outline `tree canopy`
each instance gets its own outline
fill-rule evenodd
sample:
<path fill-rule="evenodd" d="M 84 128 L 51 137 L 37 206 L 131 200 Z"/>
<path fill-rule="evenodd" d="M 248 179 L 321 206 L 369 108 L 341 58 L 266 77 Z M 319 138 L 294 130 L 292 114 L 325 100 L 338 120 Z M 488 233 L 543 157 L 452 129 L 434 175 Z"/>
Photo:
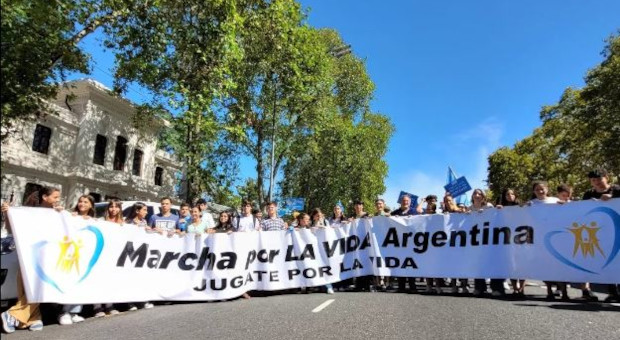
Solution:
<path fill-rule="evenodd" d="M 489 156 L 488 183 L 495 197 L 499 197 L 502 190 L 506 188 L 514 188 L 522 199 L 529 199 L 532 193 L 531 183 L 535 180 L 545 180 L 549 182 L 552 193 L 558 184 L 568 184 L 574 186 L 576 197 L 580 197 L 589 187 L 587 172 L 596 168 L 604 168 L 613 175 L 620 175 L 620 159 L 617 154 L 620 149 L 620 36 L 615 35 L 609 38 L 603 53 L 604 61 L 589 71 L 585 77 L 585 86 L 580 89 L 567 88 L 557 104 L 543 107 L 540 116 L 543 124 L 529 136 L 518 142 L 511 148 L 501 148 Z"/>
<path fill-rule="evenodd" d="M 152 95 L 152 101 L 139 106 L 134 121 L 137 128 L 148 126 L 155 116 L 167 118 L 173 125 L 161 134 L 161 145 L 185 162 L 184 196 L 189 200 L 205 194 L 222 203 L 234 204 L 242 195 L 263 203 L 279 189 L 267 185 L 271 171 L 282 179 L 278 194 L 283 195 L 308 195 L 310 204 L 325 207 L 335 204 L 334 200 L 363 199 L 370 201 L 383 191 L 387 165 L 383 160 L 393 128 L 387 116 L 372 112 L 369 105 L 374 88 L 363 61 L 353 55 L 338 53 L 346 44 L 335 31 L 310 27 L 306 21 L 307 14 L 298 2 L 291 0 L 230 0 L 187 2 L 172 0 L 74 0 L 69 2 L 34 0 L 2 0 L 2 140 L 11 135 L 23 120 L 33 119 L 46 110 L 45 100 L 53 98 L 68 73 L 75 72 L 89 74 L 92 58 L 79 43 L 95 31 L 103 33 L 102 45 L 114 59 L 114 94 L 123 95 L 133 83 L 146 88 Z M 256 175 L 237 188 L 239 159 L 247 155 L 256 162 Z M 321 182 L 323 176 L 329 176 L 328 186 Z M 350 182 L 352 173 L 359 181 Z"/>

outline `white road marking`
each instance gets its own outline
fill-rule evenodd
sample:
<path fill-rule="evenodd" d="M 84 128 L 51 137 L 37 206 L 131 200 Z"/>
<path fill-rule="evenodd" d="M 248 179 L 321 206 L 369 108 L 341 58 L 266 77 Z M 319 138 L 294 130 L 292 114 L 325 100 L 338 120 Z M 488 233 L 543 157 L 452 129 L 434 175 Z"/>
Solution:
<path fill-rule="evenodd" d="M 313 313 L 317 313 L 321 311 L 335 301 L 335 299 L 330 299 L 326 301 L 312 310 Z"/>

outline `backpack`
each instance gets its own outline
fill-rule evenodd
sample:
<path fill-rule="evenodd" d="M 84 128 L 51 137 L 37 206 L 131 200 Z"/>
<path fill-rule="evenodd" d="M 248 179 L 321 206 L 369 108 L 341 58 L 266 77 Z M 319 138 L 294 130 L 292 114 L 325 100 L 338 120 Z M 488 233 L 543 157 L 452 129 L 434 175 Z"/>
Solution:
<path fill-rule="evenodd" d="M 236 218 L 236 222 L 235 231 L 238 231 L 240 225 L 240 221 L 241 215 L 237 215 Z M 257 225 L 257 220 L 255 216 L 253 215 L 252 214 L 254 228 L 256 229 Z M 258 225 L 259 227 L 261 226 L 259 225 Z"/>

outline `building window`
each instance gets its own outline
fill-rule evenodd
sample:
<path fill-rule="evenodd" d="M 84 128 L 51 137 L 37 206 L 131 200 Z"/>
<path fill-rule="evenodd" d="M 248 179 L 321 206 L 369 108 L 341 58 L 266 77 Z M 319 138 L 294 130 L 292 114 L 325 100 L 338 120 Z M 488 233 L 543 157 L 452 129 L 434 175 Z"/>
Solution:
<path fill-rule="evenodd" d="M 162 185 L 163 173 L 163 168 L 161 167 L 156 167 L 155 174 L 155 185 L 160 186 Z"/>
<path fill-rule="evenodd" d="M 38 124 L 37 123 L 35 130 L 32 148 L 33 151 L 39 152 L 44 154 L 48 154 L 50 139 L 52 130 L 48 127 Z"/>
<path fill-rule="evenodd" d="M 24 194 L 22 200 L 22 204 L 26 203 L 27 199 L 31 194 L 35 192 L 43 189 L 43 186 L 38 184 L 32 183 L 26 183 Z"/>
<path fill-rule="evenodd" d="M 104 136 L 98 134 L 96 138 L 96 142 L 94 151 L 93 162 L 94 164 L 103 165 L 104 165 L 105 160 L 105 156 L 107 144 L 107 138 Z"/>
<path fill-rule="evenodd" d="M 125 166 L 125 162 L 127 157 L 127 141 L 123 136 L 118 136 L 116 143 L 114 161 L 113 168 L 114 170 L 123 171 Z"/>
<path fill-rule="evenodd" d="M 135 149 L 134 152 L 133 162 L 132 171 L 133 175 L 138 176 L 142 175 L 141 174 L 142 161 L 143 153 L 141 150 Z"/>

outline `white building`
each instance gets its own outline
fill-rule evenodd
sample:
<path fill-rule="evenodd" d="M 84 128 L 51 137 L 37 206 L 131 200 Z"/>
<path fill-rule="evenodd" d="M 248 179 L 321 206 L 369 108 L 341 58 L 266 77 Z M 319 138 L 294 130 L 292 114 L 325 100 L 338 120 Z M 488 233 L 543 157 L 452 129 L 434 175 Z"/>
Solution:
<path fill-rule="evenodd" d="M 2 146 L 1 158 L 2 176 L 2 200 L 8 200 L 13 194 L 14 203 L 19 206 L 29 194 L 41 186 L 60 187 L 65 207 L 73 207 L 81 195 L 90 193 L 98 202 L 110 197 L 131 200 L 147 200 L 154 201 L 165 196 L 171 196 L 174 200 L 176 177 L 182 166 L 175 158 L 158 148 L 157 137 L 159 131 L 169 125 L 168 121 L 158 120 L 151 127 L 138 131 L 133 128 L 132 119 L 136 113 L 133 105 L 126 100 L 111 95 L 104 86 L 92 80 L 80 80 L 67 83 L 70 87 L 61 89 L 56 99 L 50 103 L 57 114 L 50 113 L 35 122 L 25 123 L 20 133 L 11 137 Z"/>

